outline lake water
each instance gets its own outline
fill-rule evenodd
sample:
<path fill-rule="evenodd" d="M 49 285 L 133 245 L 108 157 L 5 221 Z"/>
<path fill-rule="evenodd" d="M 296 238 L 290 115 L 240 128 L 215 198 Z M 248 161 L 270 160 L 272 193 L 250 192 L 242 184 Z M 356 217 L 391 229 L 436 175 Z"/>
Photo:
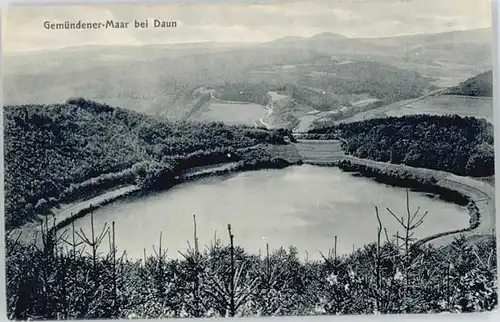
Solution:
<path fill-rule="evenodd" d="M 163 234 L 163 249 L 167 248 L 169 256 L 178 257 L 178 250 L 186 250 L 188 240 L 192 241 L 193 231 L 193 214 L 196 214 L 200 246 L 210 244 L 216 233 L 224 243 L 228 242 L 227 224 L 231 223 L 235 237 L 235 243 L 255 253 L 265 249 L 265 244 L 269 243 L 271 249 L 292 245 L 296 246 L 304 259 L 306 250 L 310 259 L 320 259 L 319 251 L 326 253 L 333 244 L 334 236 L 338 236 L 337 253 L 347 253 L 376 239 L 376 219 L 374 207 L 378 207 L 382 221 L 390 233 L 395 233 L 398 228 L 397 224 L 385 208 L 389 206 L 394 213 L 403 215 L 406 210 L 405 190 L 378 183 L 370 179 L 354 176 L 338 169 L 303 165 L 277 170 L 265 170 L 240 173 L 228 176 L 208 178 L 179 185 L 167 191 L 150 195 L 139 199 L 119 201 L 95 212 L 96 231 L 106 222 L 116 221 L 116 241 L 120 251 L 126 250 L 129 257 L 142 258 L 144 247 L 149 255 L 154 244 L 157 250 L 160 230 Z M 417 237 L 467 226 L 469 219 L 466 208 L 415 192 L 410 192 L 410 206 L 413 211 L 418 206 L 430 213 L 417 233 Z M 86 217 L 75 222 L 77 228 L 83 228 L 88 234 L 90 218 Z M 106 241 L 101 250 L 109 249 Z"/>
<path fill-rule="evenodd" d="M 265 125 L 260 120 L 268 115 L 268 111 L 266 107 L 255 103 L 241 102 L 221 102 L 217 103 L 213 102 L 208 105 L 206 110 L 198 117 L 198 120 L 203 121 L 220 121 L 230 125 Z M 272 103 L 285 98 L 288 96 L 272 91 L 267 92 L 271 97 Z"/>
<path fill-rule="evenodd" d="M 229 125 L 253 125 L 257 123 L 259 119 L 265 115 L 265 110 L 263 106 L 255 103 L 234 102 L 232 103 L 210 103 L 207 110 L 197 119 L 200 121 L 212 121 L 223 122 Z"/>

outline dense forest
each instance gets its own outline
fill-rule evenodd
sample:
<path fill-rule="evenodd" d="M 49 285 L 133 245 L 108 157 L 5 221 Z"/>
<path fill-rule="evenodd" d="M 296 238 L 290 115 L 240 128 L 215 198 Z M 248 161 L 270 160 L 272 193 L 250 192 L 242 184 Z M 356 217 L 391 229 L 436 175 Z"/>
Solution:
<path fill-rule="evenodd" d="M 284 130 L 270 130 L 240 126 L 226 126 L 221 123 L 206 123 L 172 122 L 122 109 L 81 99 L 70 99 L 66 104 L 6 106 L 4 110 L 5 200 L 6 227 L 18 226 L 38 214 L 46 212 L 53 205 L 74 198 L 85 191 L 105 189 L 126 183 L 135 183 L 153 188 L 160 182 L 168 185 L 179 172 L 189 167 L 232 161 L 235 149 L 254 146 L 261 143 L 283 143 Z"/>
<path fill-rule="evenodd" d="M 380 118 L 313 129 L 308 133 L 324 138 L 333 138 L 340 137 L 344 139 L 343 149 L 346 153 L 357 157 L 398 164 L 446 171 L 461 175 L 481 177 L 494 175 L 493 128 L 486 120 L 469 117 L 448 116 L 414 115 L 410 116 Z"/>
<path fill-rule="evenodd" d="M 322 66 L 316 70 L 329 73 L 336 76 L 329 79 L 325 79 L 315 80 L 312 76 L 308 83 L 312 84 L 319 81 L 323 86 L 313 86 L 323 88 L 327 91 L 341 94 L 360 93 L 368 93 L 372 96 L 383 100 L 387 103 L 418 97 L 427 91 L 435 88 L 428 79 L 418 73 L 394 67 L 387 64 L 370 61 L 360 61 L 352 63 L 338 65 Z"/>
<path fill-rule="evenodd" d="M 348 98 L 344 96 L 328 92 L 324 92 L 318 89 L 314 89 L 292 85 L 283 86 L 283 90 L 292 98 L 298 102 L 312 107 L 317 110 L 324 111 L 339 109 L 343 106 L 349 105 Z"/>
<path fill-rule="evenodd" d="M 445 94 L 457 95 L 474 96 L 493 97 L 493 74 L 491 70 L 468 79 L 458 85 L 447 90 Z"/>
<path fill-rule="evenodd" d="M 415 72 L 397 68 L 390 65 L 371 61 L 355 61 L 345 64 L 334 64 L 329 56 L 326 61 L 293 65 L 289 69 L 280 69 L 275 65 L 276 70 L 265 72 L 265 70 L 251 76 L 252 81 L 246 83 L 238 82 L 215 86 L 216 92 L 215 96 L 221 100 L 249 102 L 264 105 L 269 103 L 268 91 L 273 90 L 286 92 L 288 96 L 301 103 L 322 111 L 328 111 L 351 105 L 349 103 L 355 95 L 364 94 L 387 103 L 418 97 L 435 88 L 431 83 L 429 79 Z M 263 80 L 255 75 L 267 75 Z"/>

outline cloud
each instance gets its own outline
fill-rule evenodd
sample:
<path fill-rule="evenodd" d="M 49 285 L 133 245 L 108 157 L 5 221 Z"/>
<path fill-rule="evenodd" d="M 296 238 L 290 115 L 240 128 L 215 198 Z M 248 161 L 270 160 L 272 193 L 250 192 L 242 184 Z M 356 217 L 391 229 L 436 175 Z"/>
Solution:
<path fill-rule="evenodd" d="M 3 26 L 3 44 L 6 51 L 26 50 L 95 44 L 102 45 L 164 43 L 199 41 L 224 41 L 228 42 L 249 41 L 267 41 L 286 36 L 310 36 L 316 33 L 329 32 L 344 34 L 351 37 L 376 37 L 402 34 L 439 32 L 451 30 L 491 27 L 491 0 L 313 0 L 305 1 L 289 0 L 287 1 L 265 1 L 254 3 L 195 3 L 152 5 L 104 5 L 15 7 L 8 9 Z M 110 19 L 128 21 L 149 19 L 178 20 L 179 27 L 175 29 L 153 29 L 141 30 L 132 28 L 120 30 L 56 31 L 48 31 L 43 28 L 43 21 L 59 22 L 80 20 L 85 21 L 105 21 Z"/>

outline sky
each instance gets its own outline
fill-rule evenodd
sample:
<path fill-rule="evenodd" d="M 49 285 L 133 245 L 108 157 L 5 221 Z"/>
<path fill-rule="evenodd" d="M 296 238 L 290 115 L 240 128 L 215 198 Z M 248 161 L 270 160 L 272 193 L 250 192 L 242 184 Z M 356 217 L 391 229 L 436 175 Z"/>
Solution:
<path fill-rule="evenodd" d="M 405 34 L 428 33 L 491 27 L 491 0 L 300 0 L 271 1 L 197 3 L 146 5 L 138 4 L 116 5 L 97 5 L 71 6 L 67 5 L 51 6 L 21 6 L 9 8 L 2 17 L 2 46 L 4 52 L 10 52 L 68 47 L 84 45 L 136 45 L 207 41 L 226 42 L 264 42 L 287 36 L 300 36 L 307 37 L 318 33 L 327 32 L 339 33 L 351 37 L 381 37 Z M 79 21 L 104 22 L 109 19 L 124 21 L 161 19 L 168 21 L 176 20 L 178 24 L 177 28 L 120 29 L 80 30 L 46 30 L 43 26 L 44 21 L 56 22 Z"/>

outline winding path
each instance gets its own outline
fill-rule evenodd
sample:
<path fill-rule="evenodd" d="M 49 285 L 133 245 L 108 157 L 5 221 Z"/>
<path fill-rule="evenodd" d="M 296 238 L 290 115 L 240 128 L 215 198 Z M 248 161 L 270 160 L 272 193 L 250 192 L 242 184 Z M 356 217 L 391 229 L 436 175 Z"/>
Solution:
<path fill-rule="evenodd" d="M 269 94 L 271 97 L 271 101 L 268 105 L 264 106 L 265 111 L 266 109 L 267 114 L 258 121 L 268 129 L 270 130 L 271 126 L 270 124 L 265 122 L 263 118 L 269 118 L 272 114 L 274 110 L 274 104 L 279 101 L 287 98 L 289 96 L 279 94 L 276 92 L 270 91 Z"/>
<path fill-rule="evenodd" d="M 273 107 L 273 102 L 272 102 L 264 107 L 265 111 L 266 109 L 267 114 L 261 118 L 260 117 L 259 122 L 263 125 L 268 129 L 270 129 L 270 125 L 264 121 L 264 118 L 269 117 L 270 117 L 273 112 L 274 106 Z"/>

